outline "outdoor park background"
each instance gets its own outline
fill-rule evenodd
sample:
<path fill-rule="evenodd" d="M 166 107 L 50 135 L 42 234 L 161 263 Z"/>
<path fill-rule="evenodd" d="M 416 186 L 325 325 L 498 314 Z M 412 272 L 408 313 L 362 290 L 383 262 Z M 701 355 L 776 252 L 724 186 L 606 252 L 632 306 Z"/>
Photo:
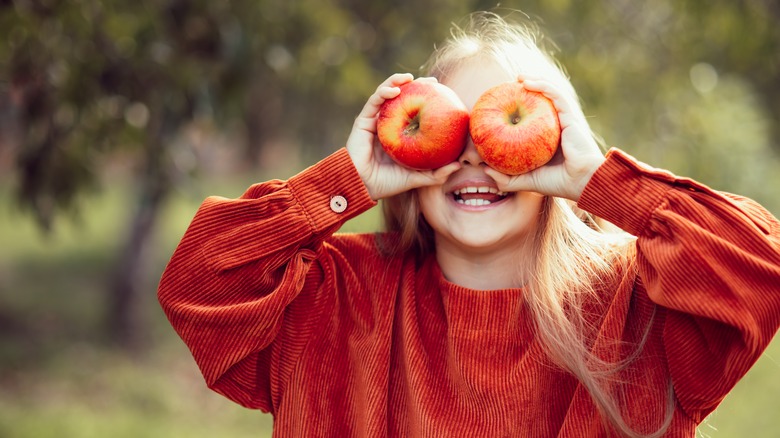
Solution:
<path fill-rule="evenodd" d="M 206 389 L 188 352 L 168 325 L 156 302 L 156 285 L 163 268 L 201 200 L 209 194 L 237 197 L 250 182 L 288 177 L 343 145 L 356 114 L 378 83 L 397 70 L 416 73 L 435 43 L 471 10 L 493 9 L 497 3 L 473 0 L 0 0 L 0 437 L 270 437 L 271 417 L 238 407 Z M 528 0 L 502 2 L 499 13 L 519 8 L 539 22 L 559 48 L 559 56 L 580 93 L 592 126 L 607 141 L 650 163 L 699 180 L 710 186 L 756 198 L 776 215 L 780 214 L 780 7 L 775 0 L 681 0 L 629 1 Z M 702 437 L 780 437 L 780 342 L 777 338 L 755 367 L 700 430 Z M 375 210 L 346 225 L 348 230 L 374 230 L 380 226 Z"/>

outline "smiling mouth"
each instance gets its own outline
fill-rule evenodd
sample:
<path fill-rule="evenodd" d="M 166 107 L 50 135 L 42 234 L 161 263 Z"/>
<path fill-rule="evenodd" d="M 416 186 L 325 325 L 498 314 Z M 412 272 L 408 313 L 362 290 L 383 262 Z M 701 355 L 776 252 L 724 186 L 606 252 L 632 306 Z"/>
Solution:
<path fill-rule="evenodd" d="M 457 203 L 469 206 L 484 206 L 499 202 L 505 199 L 511 194 L 509 193 L 500 191 L 493 187 L 485 186 L 469 186 L 453 191 L 451 194 Z"/>

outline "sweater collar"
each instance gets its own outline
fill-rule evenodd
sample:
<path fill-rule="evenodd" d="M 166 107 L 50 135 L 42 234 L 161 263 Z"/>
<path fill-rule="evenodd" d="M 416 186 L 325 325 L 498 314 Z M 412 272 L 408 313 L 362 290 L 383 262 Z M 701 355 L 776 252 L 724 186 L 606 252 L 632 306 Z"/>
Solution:
<path fill-rule="evenodd" d="M 418 286 L 431 291 L 439 291 L 444 311 L 450 327 L 472 331 L 514 331 L 528 319 L 527 310 L 523 298 L 523 288 L 513 288 L 493 290 L 476 290 L 458 285 L 446 279 L 436 261 L 435 256 L 431 255 L 424 262 L 419 272 Z M 427 293 L 419 290 L 418 293 Z"/>

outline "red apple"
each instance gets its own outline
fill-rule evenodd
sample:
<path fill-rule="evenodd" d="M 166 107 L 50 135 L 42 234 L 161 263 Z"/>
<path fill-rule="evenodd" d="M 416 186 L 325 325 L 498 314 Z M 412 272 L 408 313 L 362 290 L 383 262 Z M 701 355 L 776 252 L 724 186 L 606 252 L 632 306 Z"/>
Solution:
<path fill-rule="evenodd" d="M 541 93 L 526 90 L 520 82 L 506 82 L 487 90 L 477 101 L 471 111 L 470 132 L 472 139 L 479 154 L 488 165 L 504 174 L 517 175 L 531 171 L 549 162 L 558 148 L 561 130 L 556 110 L 552 102 Z"/>
<path fill-rule="evenodd" d="M 413 81 L 400 86 L 401 92 L 397 97 L 387 100 L 381 105 L 377 122 L 377 134 L 382 147 L 393 160 L 408 168 L 420 170 L 435 169 L 456 160 L 463 151 L 468 137 L 469 115 L 467 108 L 454 91 L 441 83 L 424 81 Z"/>

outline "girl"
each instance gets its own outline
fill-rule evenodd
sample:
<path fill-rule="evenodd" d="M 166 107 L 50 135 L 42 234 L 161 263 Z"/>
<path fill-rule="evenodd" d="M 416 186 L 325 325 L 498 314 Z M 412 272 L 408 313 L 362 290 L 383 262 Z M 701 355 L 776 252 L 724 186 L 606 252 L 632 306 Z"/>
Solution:
<path fill-rule="evenodd" d="M 190 348 L 210 388 L 244 406 L 273 413 L 275 436 L 534 436 L 694 436 L 696 428 L 760 356 L 780 324 L 780 223 L 755 202 L 650 168 L 617 149 L 602 154 L 577 103 L 575 92 L 552 58 L 538 47 L 533 32 L 483 12 L 438 49 L 428 64 L 428 73 L 453 89 L 469 108 L 486 89 L 505 81 L 520 80 L 526 88 L 545 94 L 556 106 L 562 130 L 559 154 L 546 166 L 518 177 L 503 175 L 485 165 L 470 141 L 457 161 L 433 171 L 410 171 L 391 162 L 376 141 L 376 117 L 380 103 L 399 95 L 399 86 L 414 79 L 408 74 L 395 74 L 380 85 L 358 116 L 345 147 L 289 180 L 254 184 L 239 199 L 207 198 L 197 213 L 162 277 L 158 297 L 174 328 Z M 368 209 L 383 199 L 387 232 L 374 235 L 335 234 L 342 223 Z M 609 231 L 611 223 L 625 231 Z"/>

